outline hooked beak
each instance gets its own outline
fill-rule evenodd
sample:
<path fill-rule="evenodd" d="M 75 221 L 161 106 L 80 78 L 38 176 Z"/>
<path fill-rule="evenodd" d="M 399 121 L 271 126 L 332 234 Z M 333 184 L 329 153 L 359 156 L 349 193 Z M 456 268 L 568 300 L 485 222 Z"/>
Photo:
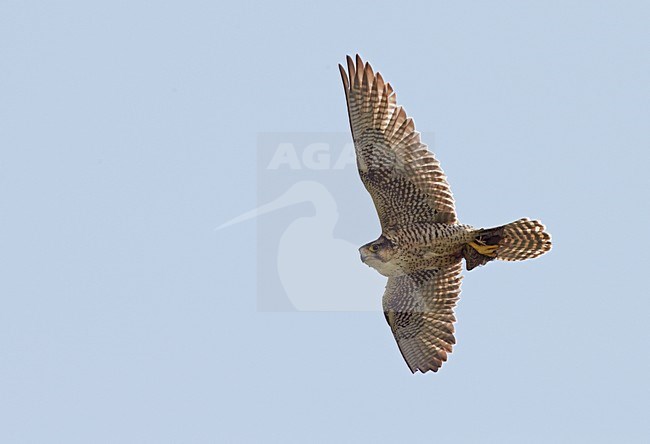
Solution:
<path fill-rule="evenodd" d="M 360 256 L 361 261 L 364 263 L 368 257 L 368 255 L 367 251 L 365 251 L 364 247 L 360 247 L 362 248 L 359 248 Z"/>

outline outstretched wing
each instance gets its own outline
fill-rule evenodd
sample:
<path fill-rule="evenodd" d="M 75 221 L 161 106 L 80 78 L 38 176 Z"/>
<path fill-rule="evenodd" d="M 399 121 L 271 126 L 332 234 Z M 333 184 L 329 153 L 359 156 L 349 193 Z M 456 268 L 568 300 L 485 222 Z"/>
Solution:
<path fill-rule="evenodd" d="M 455 342 L 453 324 L 455 320 L 453 310 L 459 297 L 461 282 L 461 261 L 445 268 L 426 270 L 407 275 L 389 278 L 383 299 L 384 313 L 394 335 L 401 353 L 413 374 L 418 370 L 424 373 L 430 370 L 436 372 L 447 359 L 447 355 L 452 352 L 452 347 Z"/>
<path fill-rule="evenodd" d="M 363 62 L 357 54 L 356 67 L 351 57 L 347 57 L 348 72 L 339 64 L 346 96 L 350 123 L 356 152 L 358 169 L 362 180 L 373 199 L 383 229 L 393 226 L 425 222 L 453 223 L 457 221 L 452 193 L 439 163 L 434 156 L 420 140 L 420 135 L 415 129 L 414 122 L 396 102 L 396 96 L 390 84 L 385 82 L 379 73 L 374 74 L 370 65 Z"/>

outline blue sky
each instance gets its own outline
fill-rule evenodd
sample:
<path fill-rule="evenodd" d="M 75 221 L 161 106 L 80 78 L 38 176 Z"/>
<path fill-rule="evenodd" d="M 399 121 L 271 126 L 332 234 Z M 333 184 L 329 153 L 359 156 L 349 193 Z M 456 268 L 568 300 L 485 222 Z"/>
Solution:
<path fill-rule="evenodd" d="M 245 4 L 209 2 L 5 2 L 0 3 L 0 368 L 0 442 L 392 442 L 435 439 L 456 442 L 648 442 L 650 409 L 649 299 L 647 283 L 649 160 L 647 26 L 650 9 L 647 2 L 429 2 L 354 4 L 346 2 Z M 260 239 L 260 232 L 316 214 L 305 202 L 215 232 L 215 227 L 276 197 L 295 176 L 266 175 L 258 169 L 262 134 L 348 134 L 349 128 L 337 64 L 357 51 L 383 74 L 441 162 L 454 191 L 460 220 L 478 226 L 493 226 L 526 216 L 543 220 L 553 237 L 554 250 L 540 259 L 523 263 L 494 263 L 466 274 L 457 314 L 457 347 L 439 374 L 410 375 L 380 311 L 300 311 L 287 304 L 276 310 L 259 309 L 268 294 L 285 298 L 277 284 L 280 237 Z M 339 210 L 334 235 L 358 246 L 378 237 L 378 224 L 369 199 L 352 169 L 304 171 L 303 178 L 330 186 Z M 324 268 L 312 286 L 338 285 L 343 296 L 369 298 L 359 285 L 344 281 L 317 258 L 321 252 L 305 235 L 301 262 Z M 372 274 L 368 289 L 384 285 L 381 276 Z M 371 272 L 353 258 L 359 273 Z"/>

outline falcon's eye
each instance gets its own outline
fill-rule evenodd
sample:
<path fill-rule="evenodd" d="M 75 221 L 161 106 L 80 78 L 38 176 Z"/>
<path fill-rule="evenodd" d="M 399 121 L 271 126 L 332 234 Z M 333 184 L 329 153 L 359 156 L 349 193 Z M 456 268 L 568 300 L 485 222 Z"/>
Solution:
<path fill-rule="evenodd" d="M 369 246 L 369 251 L 374 253 L 378 251 L 379 247 L 375 244 L 373 244 Z"/>

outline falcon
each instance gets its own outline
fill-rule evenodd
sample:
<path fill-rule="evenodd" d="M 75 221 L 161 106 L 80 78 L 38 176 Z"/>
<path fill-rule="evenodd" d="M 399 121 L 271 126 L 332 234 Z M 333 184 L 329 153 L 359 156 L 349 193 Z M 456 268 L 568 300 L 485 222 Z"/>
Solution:
<path fill-rule="evenodd" d="M 462 262 L 468 271 L 494 260 L 519 261 L 538 257 L 551 249 L 551 239 L 541 222 L 524 218 L 499 227 L 483 229 L 459 223 L 451 190 L 438 161 L 422 142 L 413 121 L 397 103 L 395 92 L 387 82 L 357 55 L 355 60 L 347 56 L 347 71 L 339 64 L 344 89 L 359 174 L 376 207 L 382 230 L 379 238 L 359 248 L 362 262 L 388 278 L 383 300 L 383 311 L 402 355 L 411 372 L 436 372 L 447 359 L 455 343 L 454 330 L 455 315 L 453 311 L 460 294 Z"/>

